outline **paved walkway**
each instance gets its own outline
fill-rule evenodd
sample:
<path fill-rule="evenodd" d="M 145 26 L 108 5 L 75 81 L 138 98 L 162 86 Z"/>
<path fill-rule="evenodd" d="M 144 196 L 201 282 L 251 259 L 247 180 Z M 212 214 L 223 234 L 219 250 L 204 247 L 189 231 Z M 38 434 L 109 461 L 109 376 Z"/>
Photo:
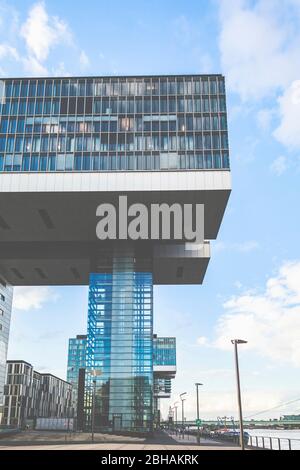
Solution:
<path fill-rule="evenodd" d="M 221 443 L 215 441 L 205 440 L 201 440 L 201 446 L 196 444 L 196 439 L 192 436 L 186 437 L 182 439 L 173 435 L 171 436 L 164 432 L 156 432 L 153 437 L 141 438 L 122 436 L 116 436 L 101 434 L 95 434 L 95 443 L 91 442 L 89 434 L 78 433 L 68 437 L 68 442 L 65 441 L 66 434 L 43 432 L 25 432 L 14 436 L 7 440 L 0 440 L 0 451 L 3 450 L 118 450 L 122 451 L 133 450 L 179 450 L 183 451 L 192 450 L 239 450 L 238 446 L 225 446 Z"/>

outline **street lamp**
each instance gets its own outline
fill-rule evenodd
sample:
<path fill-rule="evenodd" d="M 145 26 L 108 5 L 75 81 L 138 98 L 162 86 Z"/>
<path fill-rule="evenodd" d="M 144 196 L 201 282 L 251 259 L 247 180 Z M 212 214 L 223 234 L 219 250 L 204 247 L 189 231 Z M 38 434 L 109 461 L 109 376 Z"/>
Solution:
<path fill-rule="evenodd" d="M 197 443 L 200 444 L 199 420 L 200 419 L 199 408 L 199 386 L 201 386 L 204 384 L 200 383 L 195 383 L 196 388 L 197 402 Z"/>
<path fill-rule="evenodd" d="M 93 392 L 92 409 L 92 424 L 91 422 L 92 431 L 91 440 L 94 441 L 94 433 L 95 415 L 95 407 L 96 389 L 96 381 L 94 378 L 93 383 Z"/>
<path fill-rule="evenodd" d="M 98 369 L 94 369 L 91 371 L 87 373 L 93 377 L 93 394 L 92 407 L 91 426 L 92 429 L 90 430 L 92 431 L 91 436 L 91 440 L 94 441 L 94 437 L 95 417 L 95 411 L 96 391 L 96 377 L 102 375 L 102 370 Z"/>
<path fill-rule="evenodd" d="M 240 435 L 240 440 L 241 450 L 245 450 L 244 432 L 243 427 L 242 407 L 241 396 L 240 380 L 239 371 L 238 352 L 237 345 L 240 344 L 245 344 L 248 342 L 247 341 L 239 339 L 234 339 L 230 342 L 234 345 L 235 361 L 236 376 L 237 388 L 237 393 L 238 403 L 239 413 Z"/>
<path fill-rule="evenodd" d="M 183 392 L 185 393 L 180 394 L 180 396 L 182 407 L 182 430 L 184 427 L 184 401 L 187 399 L 183 398 L 182 397 L 187 394 L 187 392 Z"/>

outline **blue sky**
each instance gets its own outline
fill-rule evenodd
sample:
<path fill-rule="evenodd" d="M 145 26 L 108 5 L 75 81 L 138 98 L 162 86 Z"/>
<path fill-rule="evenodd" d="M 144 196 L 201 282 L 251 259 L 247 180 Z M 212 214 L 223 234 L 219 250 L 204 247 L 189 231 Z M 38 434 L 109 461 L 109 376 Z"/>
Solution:
<path fill-rule="evenodd" d="M 69 0 L 59 1 L 0 0 L 0 72 L 1 76 L 203 73 L 222 73 L 226 76 L 233 190 L 217 241 L 213 243 L 211 259 L 203 286 L 155 287 L 155 331 L 161 335 L 176 335 L 178 347 L 178 369 L 172 400 L 163 405 L 164 413 L 183 390 L 188 392 L 186 408 L 188 418 L 194 417 L 195 401 L 195 380 L 204 383 L 201 393 L 201 413 L 204 418 L 236 414 L 235 387 L 231 338 L 237 335 L 249 340 L 249 344 L 241 348 L 241 370 L 244 395 L 244 415 L 248 416 L 300 396 L 300 261 L 299 238 L 300 114 L 300 0 L 236 0 L 142 1 L 112 2 L 89 0 L 83 4 Z M 70 336 L 86 331 L 87 288 L 16 288 L 9 351 L 9 358 L 21 358 L 33 363 L 37 370 L 47 370 L 64 378 L 66 371 L 67 341 Z M 283 407 L 261 416 L 267 417 L 300 410 L 300 401 L 290 407 Z"/>

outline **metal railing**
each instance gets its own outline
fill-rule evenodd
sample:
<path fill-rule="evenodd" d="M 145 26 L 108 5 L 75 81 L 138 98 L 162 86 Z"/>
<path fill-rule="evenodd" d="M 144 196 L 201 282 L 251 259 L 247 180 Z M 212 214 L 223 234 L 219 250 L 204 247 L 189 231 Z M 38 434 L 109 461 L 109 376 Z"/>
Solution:
<path fill-rule="evenodd" d="M 253 448 L 271 450 L 300 450 L 300 439 L 287 438 L 279 437 L 254 436 L 253 436 L 249 436 L 248 446 Z"/>

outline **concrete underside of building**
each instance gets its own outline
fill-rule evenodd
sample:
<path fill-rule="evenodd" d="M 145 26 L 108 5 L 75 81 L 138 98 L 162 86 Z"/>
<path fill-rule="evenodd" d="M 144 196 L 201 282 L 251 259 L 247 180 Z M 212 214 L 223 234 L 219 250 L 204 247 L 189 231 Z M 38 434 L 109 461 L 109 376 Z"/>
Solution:
<path fill-rule="evenodd" d="M 118 196 L 126 193 L 129 205 L 136 202 L 148 205 L 156 203 L 196 203 L 205 205 L 205 240 L 216 238 L 230 193 L 230 173 L 226 171 L 216 171 L 198 172 L 188 171 L 186 172 L 149 172 L 133 173 L 35 174 L 1 174 L 0 183 L 0 226 L 1 230 L 0 273 L 11 285 L 89 285 L 89 273 L 94 271 L 97 252 L 107 242 L 99 241 L 96 236 L 96 208 L 103 203 L 111 203 L 118 207 Z M 210 256 L 209 243 L 200 249 L 188 250 L 184 244 L 174 244 L 159 242 L 137 241 L 148 250 L 152 250 L 154 284 L 178 284 L 178 268 L 181 268 L 180 284 L 202 284 Z"/>

